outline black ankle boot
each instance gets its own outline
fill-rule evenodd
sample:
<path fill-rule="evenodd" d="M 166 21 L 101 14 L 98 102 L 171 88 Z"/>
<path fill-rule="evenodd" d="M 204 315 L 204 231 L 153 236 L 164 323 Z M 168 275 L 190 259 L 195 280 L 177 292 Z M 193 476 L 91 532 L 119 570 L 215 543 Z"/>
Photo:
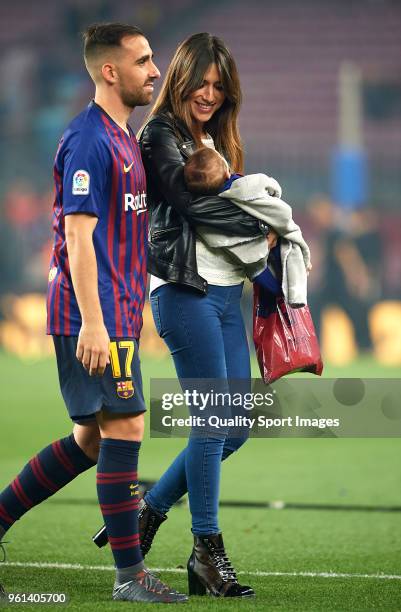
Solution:
<path fill-rule="evenodd" d="M 139 526 L 140 546 L 143 557 L 149 552 L 155 535 L 161 524 L 168 518 L 166 514 L 161 514 L 154 510 L 143 500 L 141 500 L 139 508 L 138 517 Z M 92 538 L 93 542 L 100 548 L 104 546 L 108 543 L 108 538 L 106 528 L 104 525 Z"/>
<path fill-rule="evenodd" d="M 204 595 L 208 592 L 212 595 L 218 597 L 250 597 L 256 595 L 250 586 L 243 586 L 239 584 L 236 574 L 225 552 L 222 534 L 213 534 L 204 536 L 194 536 L 194 545 L 192 553 L 187 563 L 189 591 L 189 595 Z"/>
<path fill-rule="evenodd" d="M 140 546 L 143 557 L 148 553 L 151 547 L 157 531 L 162 523 L 168 519 L 167 514 L 162 514 L 154 510 L 144 502 L 144 505 L 140 508 L 138 516 L 139 526 Z"/>

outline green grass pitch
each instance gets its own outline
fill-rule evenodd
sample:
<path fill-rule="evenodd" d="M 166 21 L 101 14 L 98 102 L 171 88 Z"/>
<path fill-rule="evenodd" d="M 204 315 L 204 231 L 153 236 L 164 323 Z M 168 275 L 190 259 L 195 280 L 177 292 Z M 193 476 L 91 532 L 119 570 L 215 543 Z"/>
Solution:
<path fill-rule="evenodd" d="M 243 582 L 254 587 L 258 597 L 248 601 L 234 601 L 192 597 L 187 610 L 223 610 L 401 610 L 401 546 L 400 513 L 339 510 L 281 510 L 239 509 L 222 507 L 221 525 L 229 554 Z M 253 439 L 223 466 L 221 500 L 283 501 L 315 504 L 401 506 L 401 439 Z M 78 479 L 54 497 L 26 515 L 7 535 L 7 564 L 0 564 L 0 581 L 8 592 L 66 592 L 69 598 L 68 610 L 108 610 L 128 609 L 128 604 L 110 602 L 113 577 L 111 553 L 107 548 L 99 551 L 89 539 L 102 522 L 96 503 L 95 474 L 93 470 Z M 30 457 L 50 441 L 69 433 L 70 425 L 58 388 L 55 360 L 26 363 L 0 353 L 2 392 L 0 419 L 0 490 L 16 474 Z M 185 567 L 191 548 L 189 512 L 185 504 L 172 510 L 166 523 L 162 526 L 147 560 L 150 567 L 160 568 L 161 577 L 178 589 L 187 590 Z M 145 437 L 140 458 L 140 474 L 143 479 L 155 479 L 184 444 L 184 440 L 162 440 Z M 400 377 L 399 369 L 380 368 L 366 357 L 345 369 L 326 368 L 326 376 Z M 170 361 L 156 361 L 142 358 L 145 389 L 151 376 L 166 377 L 175 376 Z M 64 609 L 59 605 L 46 605 L 45 610 Z M 38 609 L 38 606 L 22 605 L 21 609 Z"/>

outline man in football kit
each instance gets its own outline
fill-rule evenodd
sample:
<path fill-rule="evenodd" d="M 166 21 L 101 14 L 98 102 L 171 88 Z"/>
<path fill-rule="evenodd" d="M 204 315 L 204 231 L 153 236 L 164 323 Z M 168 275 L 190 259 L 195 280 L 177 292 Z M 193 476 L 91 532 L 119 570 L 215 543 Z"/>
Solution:
<path fill-rule="evenodd" d="M 136 138 L 127 123 L 132 110 L 151 101 L 154 81 L 161 75 L 154 63 L 150 45 L 138 28 L 116 23 L 90 26 L 84 34 L 84 56 L 87 69 L 96 86 L 95 99 L 71 122 L 60 141 L 54 164 L 55 196 L 53 223 L 54 245 L 50 269 L 47 302 L 48 315 L 47 334 L 53 334 L 61 391 L 74 426 L 71 436 L 55 442 L 36 455 L 0 496 L 0 540 L 12 525 L 25 513 L 97 463 L 97 488 L 100 507 L 104 518 L 116 568 L 113 598 L 117 600 L 152 602 L 181 602 L 187 599 L 158 580 L 144 566 L 138 530 L 138 510 L 139 504 L 137 471 L 138 455 L 144 428 L 144 403 L 138 351 L 146 284 L 146 244 L 147 234 L 146 179 Z"/>

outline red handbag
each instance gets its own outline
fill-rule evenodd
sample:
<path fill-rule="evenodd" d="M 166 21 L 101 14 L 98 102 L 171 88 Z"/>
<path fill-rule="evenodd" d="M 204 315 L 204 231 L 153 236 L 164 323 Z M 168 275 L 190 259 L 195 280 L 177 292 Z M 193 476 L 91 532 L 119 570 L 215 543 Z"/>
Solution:
<path fill-rule="evenodd" d="M 274 295 L 263 287 L 254 282 L 253 338 L 261 375 L 265 383 L 270 383 L 289 373 L 303 371 L 321 375 L 323 366 L 319 345 L 311 315 L 307 305 L 299 308 L 292 308 L 284 302 L 283 297 Z"/>

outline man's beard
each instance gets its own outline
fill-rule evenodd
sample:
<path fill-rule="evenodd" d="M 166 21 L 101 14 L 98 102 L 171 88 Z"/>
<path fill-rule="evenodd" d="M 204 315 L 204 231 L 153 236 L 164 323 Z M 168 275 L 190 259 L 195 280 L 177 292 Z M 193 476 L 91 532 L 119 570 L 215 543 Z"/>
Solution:
<path fill-rule="evenodd" d="M 126 107 L 133 109 L 138 106 L 146 106 L 151 102 L 152 98 L 152 92 L 147 92 L 142 88 L 138 88 L 134 91 L 129 91 L 123 87 L 121 90 L 121 100 Z"/>

